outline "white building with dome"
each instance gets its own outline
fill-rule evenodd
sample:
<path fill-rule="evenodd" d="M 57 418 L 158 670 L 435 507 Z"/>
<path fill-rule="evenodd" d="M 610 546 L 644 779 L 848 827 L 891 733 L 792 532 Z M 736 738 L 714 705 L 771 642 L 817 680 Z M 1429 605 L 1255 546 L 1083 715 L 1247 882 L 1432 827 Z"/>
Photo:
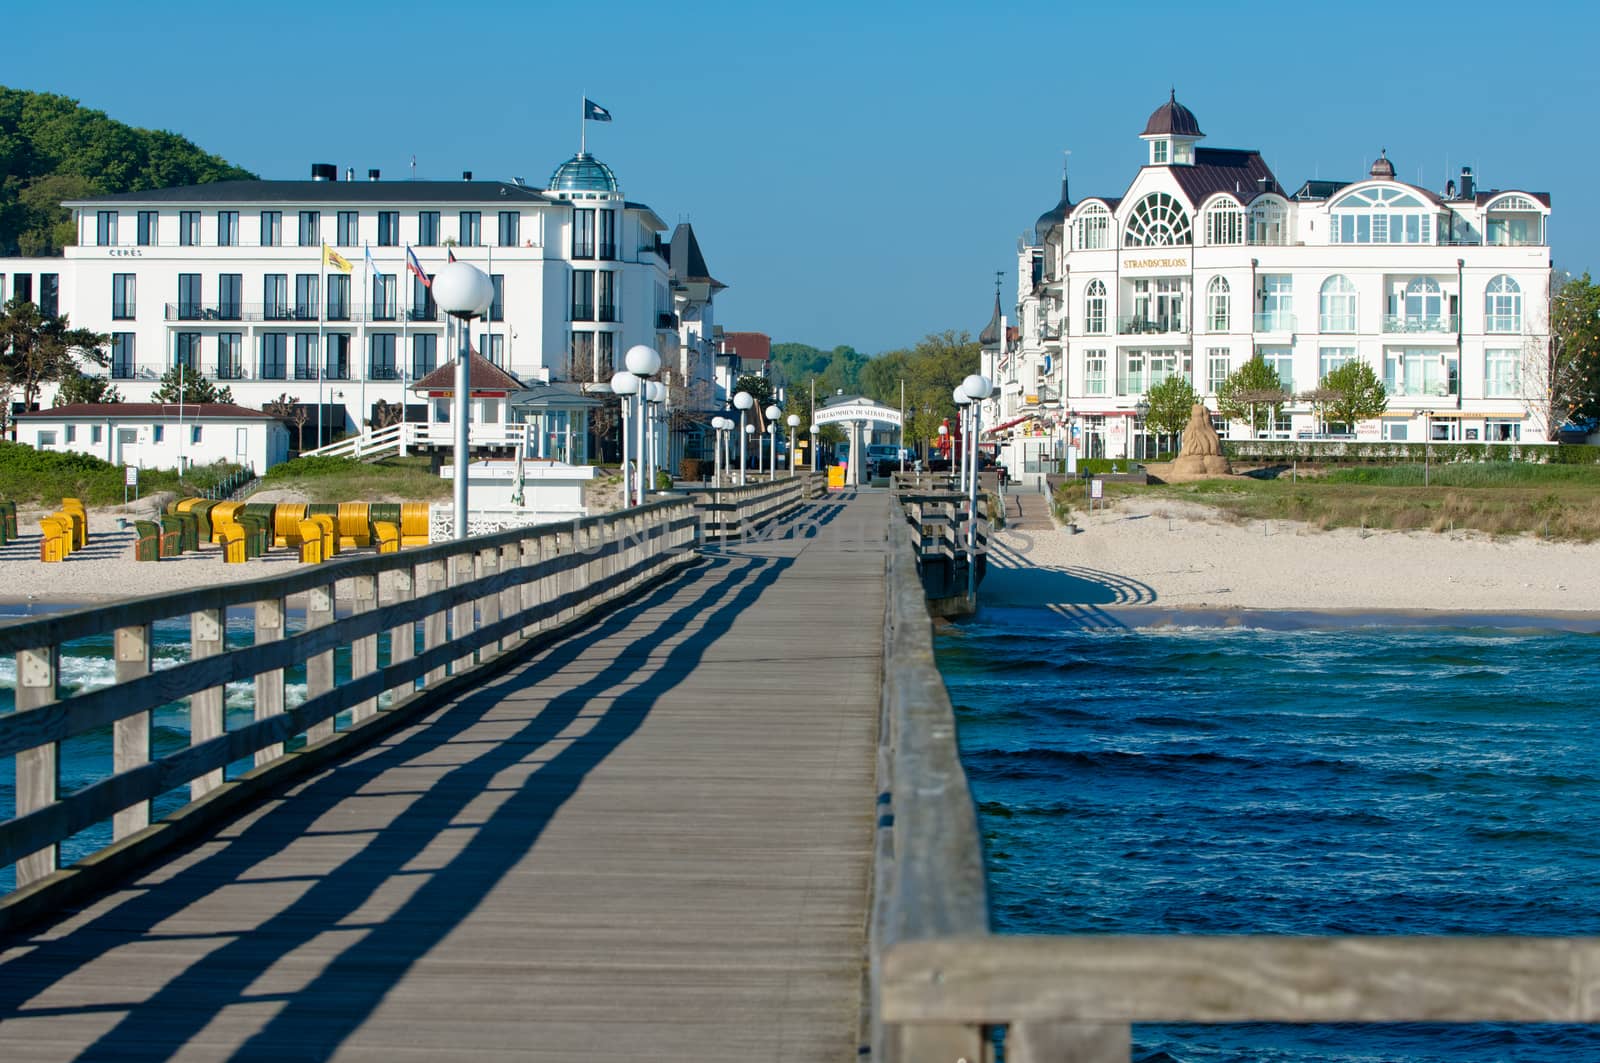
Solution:
<path fill-rule="evenodd" d="M 1314 389 L 1330 369 L 1356 359 L 1370 364 L 1387 386 L 1390 407 L 1385 417 L 1349 426 L 1318 425 L 1310 403 L 1298 397 L 1282 409 L 1264 435 L 1289 439 L 1331 435 L 1362 440 L 1543 442 L 1555 427 L 1543 423 L 1538 361 L 1548 345 L 1550 196 L 1517 188 L 1480 190 L 1469 168 L 1439 191 L 1403 183 L 1385 153 L 1357 180 L 1311 180 L 1288 192 L 1256 150 L 1205 147 L 1198 119 L 1174 94 L 1151 115 L 1142 133 L 1144 161 L 1121 194 L 1072 198 L 1064 177 L 1060 200 L 1019 244 L 1018 340 L 991 361 L 999 387 L 987 416 L 1013 462 L 1059 454 L 1075 441 L 1081 456 L 1146 457 L 1171 445 L 1146 433 L 1139 408 L 1147 389 L 1173 374 L 1187 377 L 1213 411 L 1222 380 L 1254 356 L 1263 358 L 1296 397 Z M 1224 437 L 1247 438 L 1251 427 L 1216 419 Z"/>
<path fill-rule="evenodd" d="M 515 180 L 385 180 L 373 169 L 364 181 L 324 163 L 312 167 L 311 179 L 235 181 L 70 200 L 78 241 L 58 258 L 0 258 L 0 300 L 20 294 L 110 337 L 108 374 L 126 401 L 149 402 L 161 376 L 178 361 L 230 388 L 236 403 L 258 409 L 286 393 L 304 407 L 322 403 L 327 438 L 372 420 L 377 402 L 408 403 L 408 420 L 427 421 L 427 398 L 410 385 L 452 359 L 445 346 L 445 322 L 424 285 L 408 268 L 408 247 L 427 276 L 453 255 L 486 271 L 496 293 L 487 318 L 472 322 L 470 345 L 534 392 L 541 417 L 560 419 L 559 391 L 579 395 L 585 385 L 607 380 L 630 345 L 653 345 L 685 391 L 712 378 L 713 299 L 723 286 L 710 278 L 693 232 L 681 225 L 674 234 L 650 206 L 626 198 L 611 168 L 582 151 L 558 166 L 543 189 Z M 323 244 L 352 264 L 349 274 L 323 265 Z M 474 411 L 476 417 L 504 416 L 514 405 Z M 574 401 L 569 413 L 579 417 L 593 402 Z M 688 260 L 675 269 L 673 252 Z"/>

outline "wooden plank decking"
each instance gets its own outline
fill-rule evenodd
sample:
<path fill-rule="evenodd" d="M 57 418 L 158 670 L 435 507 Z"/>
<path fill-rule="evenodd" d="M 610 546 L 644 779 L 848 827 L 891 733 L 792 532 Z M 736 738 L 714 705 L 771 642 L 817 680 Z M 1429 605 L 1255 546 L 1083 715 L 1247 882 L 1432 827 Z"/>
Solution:
<path fill-rule="evenodd" d="M 0 951 L 0 1057 L 9 1062 L 72 1059 L 245 1059 L 836 1060 L 855 1057 L 874 813 L 874 756 L 881 691 L 886 494 L 809 505 L 799 520 L 822 520 L 807 536 L 730 549 L 332 771 L 313 778 L 118 892 Z"/>

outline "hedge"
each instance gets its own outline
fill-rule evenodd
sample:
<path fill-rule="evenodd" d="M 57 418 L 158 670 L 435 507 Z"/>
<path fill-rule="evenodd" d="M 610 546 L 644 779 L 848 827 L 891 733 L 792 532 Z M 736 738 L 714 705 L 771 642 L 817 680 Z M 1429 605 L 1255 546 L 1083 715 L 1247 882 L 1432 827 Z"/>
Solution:
<path fill-rule="evenodd" d="M 1223 442 L 1224 454 L 1232 460 L 1281 463 L 1297 461 L 1317 462 L 1392 463 L 1451 462 L 1514 462 L 1577 464 L 1600 464 L 1600 447 L 1587 445 L 1547 444 L 1494 444 L 1478 442 L 1372 442 L 1248 440 Z"/>

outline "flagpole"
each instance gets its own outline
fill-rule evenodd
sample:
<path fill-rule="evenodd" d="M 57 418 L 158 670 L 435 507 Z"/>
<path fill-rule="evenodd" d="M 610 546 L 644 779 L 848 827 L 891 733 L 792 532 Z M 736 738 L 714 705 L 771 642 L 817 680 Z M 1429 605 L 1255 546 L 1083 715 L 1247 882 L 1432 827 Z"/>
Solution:
<path fill-rule="evenodd" d="M 586 94 L 581 98 L 580 107 L 580 155 L 586 154 L 586 123 L 587 119 L 586 108 Z"/>
<path fill-rule="evenodd" d="M 363 434 L 363 417 L 366 409 L 365 394 L 365 387 L 370 366 L 371 323 L 373 319 L 372 298 L 373 293 L 370 283 L 371 269 L 373 262 L 370 252 L 370 243 L 364 243 L 364 285 L 369 302 L 363 333 L 364 340 L 369 349 L 369 365 L 363 367 L 359 391 L 359 403 L 357 417 L 357 456 L 360 452 L 359 440 Z"/>
<path fill-rule="evenodd" d="M 397 356 L 400 362 L 400 372 L 401 390 L 400 397 L 401 419 L 399 424 L 400 432 L 398 443 L 398 456 L 403 458 L 407 456 L 405 433 L 406 414 L 408 334 L 409 320 L 415 310 L 415 281 L 413 281 L 413 297 L 411 309 L 402 313 L 402 332 L 400 350 Z M 407 267 L 408 274 L 412 252 L 410 245 L 406 245 Z"/>

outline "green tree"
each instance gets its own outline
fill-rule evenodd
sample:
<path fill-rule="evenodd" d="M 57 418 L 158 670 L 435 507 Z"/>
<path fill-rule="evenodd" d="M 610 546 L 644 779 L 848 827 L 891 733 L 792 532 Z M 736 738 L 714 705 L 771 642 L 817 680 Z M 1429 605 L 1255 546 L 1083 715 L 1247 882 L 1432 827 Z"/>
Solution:
<path fill-rule="evenodd" d="M 76 232 L 70 214 L 60 206 L 62 199 L 254 177 L 174 133 L 133 128 L 63 96 L 0 87 L 0 253 L 54 254 L 75 241 Z"/>
<path fill-rule="evenodd" d="M 1588 272 L 1579 277 L 1555 272 L 1552 277 L 1551 294 L 1548 308 L 1549 340 L 1528 339 L 1520 369 L 1520 392 L 1524 404 L 1547 438 L 1554 439 L 1564 423 L 1574 419 L 1600 416 L 1600 286 L 1592 282 Z"/>
<path fill-rule="evenodd" d="M 186 404 L 219 403 L 233 403 L 234 399 L 228 386 L 219 388 L 212 382 L 196 371 L 176 364 L 165 373 L 152 397 L 155 402 L 171 404 L 182 402 Z"/>
<path fill-rule="evenodd" d="M 57 393 L 52 402 L 53 407 L 75 404 L 114 404 L 123 402 L 121 394 L 107 377 L 95 375 L 87 375 L 76 371 L 61 378 Z"/>
<path fill-rule="evenodd" d="M 954 388 L 980 367 L 981 347 L 967 332 L 946 331 L 926 336 L 912 348 L 890 351 L 870 360 L 861 370 L 861 389 L 868 397 L 898 409 L 901 401 L 901 382 L 904 381 L 906 417 L 905 439 L 924 453 L 935 437 L 940 423 L 956 417 L 956 406 L 952 398 Z"/>
<path fill-rule="evenodd" d="M 1150 388 L 1145 397 L 1149 407 L 1145 416 L 1146 425 L 1157 434 L 1179 434 L 1187 424 L 1194 405 L 1200 398 L 1187 378 L 1175 375 L 1167 378 Z"/>
<path fill-rule="evenodd" d="M 34 302 L 15 297 L 5 305 L 0 320 L 0 377 L 8 388 L 20 390 L 26 408 L 33 408 L 43 384 L 77 374 L 80 358 L 103 366 L 108 360 L 102 349 L 109 341 L 109 337 L 91 330 L 71 328 L 66 315 L 45 315 Z"/>
<path fill-rule="evenodd" d="M 1346 426 L 1352 431 L 1356 422 L 1380 417 L 1387 409 L 1387 393 L 1384 385 L 1370 365 L 1361 361 L 1351 361 L 1332 370 L 1320 381 L 1320 390 L 1329 393 L 1322 405 L 1324 417 L 1327 422 Z"/>
<path fill-rule="evenodd" d="M 775 391 L 772 383 L 769 378 L 753 374 L 748 374 L 739 377 L 734 388 L 735 392 L 744 391 L 752 395 L 756 401 L 752 409 L 763 410 L 773 402 Z"/>
<path fill-rule="evenodd" d="M 1218 392 L 1218 411 L 1231 421 L 1240 421 L 1250 424 L 1255 431 L 1263 430 L 1270 421 L 1275 408 L 1287 402 L 1289 397 L 1276 371 L 1257 355 L 1227 377 Z"/>

